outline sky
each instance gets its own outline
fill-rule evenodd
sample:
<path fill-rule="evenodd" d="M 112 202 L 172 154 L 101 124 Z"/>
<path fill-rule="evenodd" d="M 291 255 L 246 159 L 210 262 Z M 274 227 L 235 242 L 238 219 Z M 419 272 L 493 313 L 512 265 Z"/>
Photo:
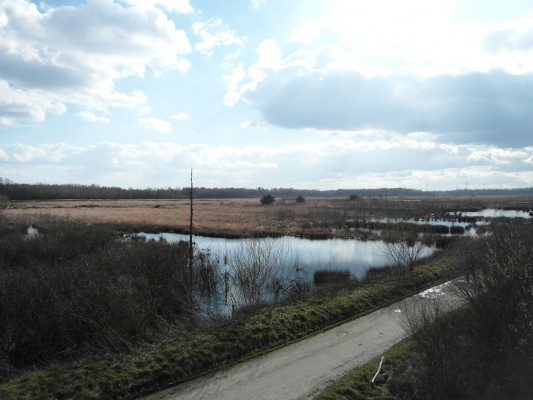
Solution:
<path fill-rule="evenodd" d="M 221 187 L 321 189 L 402 187 L 423 190 L 436 190 L 527 187 L 533 185 L 533 2 L 529 0 L 488 1 L 474 0 L 201 0 L 0 0 L 0 177 L 19 183 L 67 183 L 140 188 L 188 187 L 192 168 L 196 187 Z"/>

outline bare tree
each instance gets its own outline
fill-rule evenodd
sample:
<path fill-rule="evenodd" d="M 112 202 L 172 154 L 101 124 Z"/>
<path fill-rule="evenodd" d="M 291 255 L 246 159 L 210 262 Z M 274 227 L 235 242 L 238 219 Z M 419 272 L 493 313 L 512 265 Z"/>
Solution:
<path fill-rule="evenodd" d="M 406 268 L 412 271 L 414 264 L 422 257 L 425 246 L 421 241 L 411 239 L 408 239 L 396 242 L 385 241 L 381 242 L 381 250 L 389 260 L 393 262 L 395 265 Z"/>
<path fill-rule="evenodd" d="M 269 238 L 262 239 L 249 239 L 243 242 L 227 254 L 226 257 L 237 292 L 240 301 L 245 305 L 256 305 L 263 301 L 276 297 L 282 291 L 287 280 L 287 274 L 291 263 L 288 250 L 282 242 Z"/>
<path fill-rule="evenodd" d="M 9 202 L 9 197 L 5 195 L 0 195 L 0 210 L 1 210 L 7 206 Z"/>

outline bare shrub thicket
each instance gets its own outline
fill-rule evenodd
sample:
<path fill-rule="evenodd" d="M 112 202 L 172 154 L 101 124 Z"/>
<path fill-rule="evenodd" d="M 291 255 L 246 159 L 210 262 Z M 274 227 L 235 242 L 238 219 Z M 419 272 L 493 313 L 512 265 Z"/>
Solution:
<path fill-rule="evenodd" d="M 0 214 L 4 208 L 8 206 L 9 200 L 8 196 L 1 194 L 0 195 Z"/>
<path fill-rule="evenodd" d="M 63 221 L 49 222 L 45 225 L 35 221 L 39 234 L 29 237 L 26 233 L 26 226 L 15 223 L 1 225 L 0 236 L 0 376 L 8 376 L 18 369 L 22 369 L 54 359 L 70 359 L 94 350 L 120 350 L 139 340 L 147 340 L 189 317 L 192 308 L 190 290 L 186 283 L 187 249 L 161 242 L 124 242 L 116 240 L 112 232 L 101 227 Z"/>
<path fill-rule="evenodd" d="M 410 242 L 406 241 L 392 243 L 390 242 L 382 242 L 381 248 L 383 252 L 394 264 L 410 271 L 412 271 L 414 265 L 420 258 L 425 247 L 423 243 L 418 241 Z"/>
<path fill-rule="evenodd" d="M 391 391 L 400 398 L 419 399 L 470 399 L 474 398 L 493 399 L 509 398 L 526 400 L 533 398 L 533 362 L 533 259 L 533 224 L 527 222 L 495 226 L 491 235 L 481 240 L 465 240 L 457 250 L 457 264 L 462 277 L 457 287 L 457 292 L 467 305 L 463 308 L 440 318 L 443 313 L 434 306 L 409 318 L 408 329 L 415 342 L 414 356 L 390 382 Z"/>
<path fill-rule="evenodd" d="M 425 247 L 424 243 L 418 239 L 417 233 L 414 229 L 410 230 L 406 229 L 402 231 L 390 231 L 380 244 L 380 250 L 394 265 L 411 271 L 416 263 L 423 255 Z"/>
<path fill-rule="evenodd" d="M 228 253 L 225 258 L 230 268 L 230 272 L 235 288 L 233 302 L 238 305 L 250 306 L 259 304 L 265 301 L 276 300 L 280 298 L 289 290 L 292 277 L 297 267 L 297 261 L 292 257 L 290 249 L 281 241 L 270 238 L 255 239 L 251 238 L 242 242 Z"/>
<path fill-rule="evenodd" d="M 315 286 L 328 285 L 347 286 L 351 282 L 355 282 L 356 280 L 351 274 L 348 270 L 340 270 L 322 269 L 314 272 L 313 277 L 313 282 Z"/>

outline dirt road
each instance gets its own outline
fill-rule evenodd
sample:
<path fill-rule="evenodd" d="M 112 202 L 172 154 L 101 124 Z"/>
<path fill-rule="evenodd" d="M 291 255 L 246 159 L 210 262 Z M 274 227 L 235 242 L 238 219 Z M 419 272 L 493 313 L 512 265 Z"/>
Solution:
<path fill-rule="evenodd" d="M 348 371 L 380 354 L 406 336 L 402 326 L 402 314 L 406 309 L 436 297 L 440 301 L 454 300 L 448 289 L 449 285 L 445 284 L 343 325 L 263 356 L 237 365 L 231 368 L 191 382 L 183 387 L 172 389 L 149 396 L 148 399 L 180 400 L 185 399 L 240 400 L 252 399 L 256 400 L 269 399 L 307 399 L 326 385 L 330 381 L 338 379 Z"/>

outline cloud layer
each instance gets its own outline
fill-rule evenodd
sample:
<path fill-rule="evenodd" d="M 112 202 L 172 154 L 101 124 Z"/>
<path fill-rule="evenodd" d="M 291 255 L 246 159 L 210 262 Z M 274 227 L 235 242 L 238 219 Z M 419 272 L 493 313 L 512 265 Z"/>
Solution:
<path fill-rule="evenodd" d="M 241 2 L 193 2 L 189 0 L 50 0 L 50 4 L 33 0 L 0 0 L 0 175 L 19 182 L 71 182 L 140 187 L 177 185 L 176 178 L 194 168 L 202 186 L 292 187 L 319 188 L 398 186 L 452 189 L 469 181 L 469 187 L 533 185 L 533 118 L 533 7 L 525 1 L 491 5 L 490 9 L 477 2 L 406 0 L 376 0 L 371 2 L 307 0 L 303 3 L 248 0 Z"/>
<path fill-rule="evenodd" d="M 492 71 L 488 73 L 472 73 L 460 76 L 436 76 L 424 79 L 411 76 L 374 77 L 366 78 L 357 72 L 341 71 L 301 74 L 294 69 L 287 69 L 271 75 L 260 83 L 255 91 L 249 93 L 246 97 L 254 103 L 268 123 L 292 129 L 310 128 L 350 130 L 381 129 L 405 133 L 421 131 L 441 134 L 443 142 L 460 143 L 471 143 L 517 147 L 531 144 L 531 134 L 533 130 L 533 120 L 530 116 L 533 109 L 533 74 L 517 76 L 500 71 Z"/>
<path fill-rule="evenodd" d="M 43 121 L 48 113 L 63 114 L 71 104 L 90 111 L 104 112 L 113 107 L 136 108 L 142 106 L 147 99 L 143 92 L 136 90 L 126 92 L 115 89 L 117 80 L 133 76 L 142 77 L 148 72 L 156 74 L 162 71 L 174 69 L 185 72 L 189 67 L 189 62 L 182 57 L 192 49 L 183 30 L 177 29 L 174 24 L 157 5 L 169 7 L 176 12 L 189 12 L 189 1 L 170 2 L 162 1 L 131 1 L 129 6 L 107 0 L 92 0 L 77 7 L 64 6 L 40 9 L 32 2 L 25 0 L 3 0 L 0 5 L 0 123 L 6 125 L 13 124 L 19 120 Z"/>
<path fill-rule="evenodd" d="M 61 174 L 60 182 L 113 185 L 137 187 L 166 187 L 186 184 L 187 171 L 193 166 L 199 182 L 208 187 L 289 187 L 329 189 L 363 187 L 396 187 L 400 181 L 404 186 L 421 189 L 428 185 L 429 189 L 453 189 L 468 182 L 470 187 L 491 186 L 505 179 L 506 187 L 521 186 L 527 179 L 533 160 L 533 147 L 515 151 L 473 146 L 455 146 L 438 144 L 430 136 L 418 134 L 403 136 L 382 132 L 327 136 L 322 144 L 300 144 L 277 146 L 223 146 L 146 141 L 136 144 L 123 144 L 112 142 L 102 142 L 84 146 L 77 146 L 64 143 L 37 145 L 17 144 L 0 146 L 0 169 L 15 181 L 46 182 L 50 173 Z M 183 176 L 183 184 L 176 181 L 178 176 Z M 150 182 L 142 186 L 138 182 Z"/>

